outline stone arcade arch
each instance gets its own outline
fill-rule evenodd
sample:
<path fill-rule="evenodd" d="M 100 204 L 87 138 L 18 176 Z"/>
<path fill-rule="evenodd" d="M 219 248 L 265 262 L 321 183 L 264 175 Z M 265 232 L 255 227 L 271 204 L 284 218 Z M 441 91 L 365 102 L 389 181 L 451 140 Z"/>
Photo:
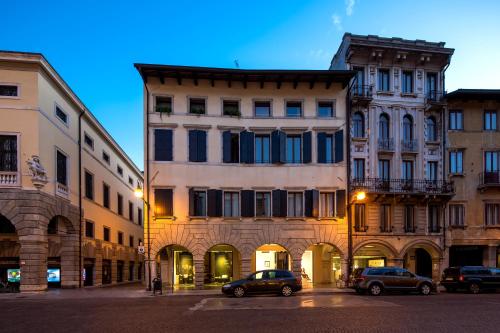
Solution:
<path fill-rule="evenodd" d="M 162 277 L 163 286 L 172 287 L 175 289 L 189 289 L 195 287 L 196 281 L 199 277 L 195 277 L 196 271 L 193 254 L 189 249 L 183 246 L 175 244 L 170 244 L 160 249 L 156 255 L 154 268 L 152 270 L 153 277 L 158 274 Z M 202 274 L 204 272 L 198 272 L 198 274 Z"/>
<path fill-rule="evenodd" d="M 20 265 L 19 260 L 20 245 L 16 229 L 9 219 L 2 215 L 0 215 L 0 281 L 14 283 L 18 285 L 16 281 L 17 271 Z"/>
<path fill-rule="evenodd" d="M 404 258 L 403 265 L 406 268 L 410 271 L 418 275 L 425 276 L 432 278 L 435 280 L 439 280 L 440 276 L 440 268 L 442 260 L 442 249 L 435 243 L 429 240 L 416 240 L 409 243 L 400 251 L 400 257 Z"/>
<path fill-rule="evenodd" d="M 241 270 L 241 256 L 238 250 L 234 246 L 227 244 L 217 244 L 208 249 L 204 257 L 204 285 L 207 287 L 217 287 L 223 284 L 240 278 Z"/>
<path fill-rule="evenodd" d="M 399 266 L 399 262 L 396 249 L 393 246 L 386 242 L 378 240 L 369 240 L 359 243 L 353 250 L 353 269 L 365 267 L 392 266 Z"/>
<path fill-rule="evenodd" d="M 301 269 L 302 280 L 304 288 L 322 285 L 326 285 L 337 286 L 337 283 L 341 281 L 346 272 L 345 270 L 344 255 L 336 246 L 329 243 L 317 243 L 309 246 L 302 254 Z"/>

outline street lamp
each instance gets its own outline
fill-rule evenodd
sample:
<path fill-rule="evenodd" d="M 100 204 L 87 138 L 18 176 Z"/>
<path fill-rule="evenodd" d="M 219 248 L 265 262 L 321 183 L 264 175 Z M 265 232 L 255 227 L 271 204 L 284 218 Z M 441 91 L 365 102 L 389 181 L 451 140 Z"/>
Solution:
<path fill-rule="evenodd" d="M 147 252 L 148 272 L 148 291 L 152 291 L 151 280 L 151 266 L 150 249 L 151 245 L 150 236 L 150 226 L 149 222 L 150 206 L 147 200 L 144 199 L 144 192 L 142 188 L 141 188 L 139 184 L 137 184 L 137 188 L 134 190 L 134 194 L 136 198 L 140 199 L 143 201 L 147 208 L 147 214 L 145 214 L 145 227 L 147 221 L 147 236 L 148 248 Z"/>

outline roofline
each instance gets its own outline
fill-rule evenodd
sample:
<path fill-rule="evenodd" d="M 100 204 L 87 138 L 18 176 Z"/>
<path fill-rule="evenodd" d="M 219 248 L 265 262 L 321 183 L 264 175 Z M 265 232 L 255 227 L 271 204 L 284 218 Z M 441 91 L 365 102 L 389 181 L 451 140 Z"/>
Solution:
<path fill-rule="evenodd" d="M 454 91 L 446 94 L 446 99 L 449 100 L 495 100 L 500 101 L 500 89 L 458 89 Z"/>
<path fill-rule="evenodd" d="M 93 114 L 89 109 L 81 100 L 62 77 L 48 61 L 42 53 L 34 52 L 26 52 L 14 51 L 0 50 L 0 61 L 24 62 L 27 63 L 37 63 L 63 91 L 81 111 L 84 111 L 84 117 L 86 116 L 94 126 L 108 141 L 112 146 L 139 176 L 140 177 L 144 177 L 141 171 L 128 155 L 115 140 Z M 2 57 L 2 53 L 25 56 L 35 56 L 31 58 L 26 57 L 24 58 L 12 57 Z"/>

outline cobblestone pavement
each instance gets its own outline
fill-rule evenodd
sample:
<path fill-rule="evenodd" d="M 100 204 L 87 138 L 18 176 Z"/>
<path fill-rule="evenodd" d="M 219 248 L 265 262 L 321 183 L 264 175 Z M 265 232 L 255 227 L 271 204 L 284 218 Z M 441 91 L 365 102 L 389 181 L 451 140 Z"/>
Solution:
<path fill-rule="evenodd" d="M 0 295 L 1 313 L 0 332 L 167 332 L 353 332 L 498 332 L 500 325 L 500 294 L 491 293 L 478 295 L 442 293 L 430 296 L 410 295 L 385 295 L 378 297 L 362 296 L 345 293 L 298 295 L 288 298 L 273 296 L 257 296 L 238 299 L 215 295 L 198 295 L 174 297 L 152 297 L 135 287 L 122 287 L 91 291 L 85 291 L 86 297 L 71 297 L 62 290 L 63 297 L 48 293 L 43 295 Z M 133 297 L 122 297 L 129 293 L 138 293 Z M 100 297 L 110 291 L 114 296 Z M 72 295 L 79 295 L 78 291 L 74 291 Z"/>

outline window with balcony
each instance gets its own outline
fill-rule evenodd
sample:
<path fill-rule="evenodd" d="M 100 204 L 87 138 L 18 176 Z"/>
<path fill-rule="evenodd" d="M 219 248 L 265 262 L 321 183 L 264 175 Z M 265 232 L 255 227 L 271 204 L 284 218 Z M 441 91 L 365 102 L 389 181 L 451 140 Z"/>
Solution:
<path fill-rule="evenodd" d="M 402 179 L 406 180 L 407 181 L 411 181 L 413 180 L 414 168 L 414 162 L 411 160 L 403 160 L 402 163 Z"/>
<path fill-rule="evenodd" d="M 262 135 L 263 134 L 257 134 L 259 135 L 255 135 L 255 163 L 260 164 L 266 164 L 271 162 L 270 157 L 270 135 L 266 134 Z"/>
<path fill-rule="evenodd" d="M 500 204 L 496 203 L 486 203 L 485 206 L 485 226 L 499 226 L 500 224 Z"/>
<path fill-rule="evenodd" d="M 390 133 L 390 127 L 389 116 L 385 113 L 384 113 L 380 115 L 379 120 L 379 138 L 384 139 L 389 139 Z"/>
<path fill-rule="evenodd" d="M 452 130 L 463 130 L 463 112 L 460 110 L 450 110 L 449 113 L 449 129 Z"/>
<path fill-rule="evenodd" d="M 203 98 L 189 98 L 189 113 L 192 114 L 206 114 L 206 100 Z"/>
<path fill-rule="evenodd" d="M 365 160 L 363 159 L 354 159 L 353 168 L 353 176 L 354 180 L 362 181 L 365 177 Z"/>
<path fill-rule="evenodd" d="M 464 214 L 465 210 L 463 204 L 450 204 L 449 207 L 449 225 L 453 227 L 463 227 L 464 225 Z"/>
<path fill-rule="evenodd" d="M 302 102 L 298 101 L 287 101 L 286 104 L 286 117 L 302 117 Z"/>
<path fill-rule="evenodd" d="M 409 142 L 413 140 L 413 118 L 409 115 L 405 115 L 403 118 L 403 139 L 405 142 Z"/>
<path fill-rule="evenodd" d="M 18 157 L 17 146 L 17 135 L 0 135 L 0 172 L 17 172 L 18 167 L 17 162 Z"/>
<path fill-rule="evenodd" d="M 426 88 L 427 98 L 433 101 L 437 101 L 440 97 L 438 92 L 437 89 L 437 74 L 435 73 L 427 73 L 426 76 Z"/>
<path fill-rule="evenodd" d="M 435 182 L 437 181 L 438 169 L 438 162 L 436 161 L 429 161 L 427 162 L 426 171 L 426 178 L 428 181 Z"/>
<path fill-rule="evenodd" d="M 484 113 L 484 130 L 489 131 L 496 131 L 497 129 L 497 112 L 493 110 L 486 110 Z"/>
<path fill-rule="evenodd" d="M 484 184 L 500 184 L 499 171 L 499 167 L 500 151 L 485 151 L 484 156 Z"/>
<path fill-rule="evenodd" d="M 402 74 L 402 92 L 408 94 L 413 93 L 413 72 L 411 71 L 403 71 Z"/>
<path fill-rule="evenodd" d="M 450 174 L 456 174 L 458 175 L 463 174 L 463 151 L 459 150 L 455 150 L 457 151 L 450 151 L 449 154 L 450 165 L 449 166 L 450 170 Z"/>
<path fill-rule="evenodd" d="M 56 157 L 56 179 L 59 184 L 66 186 L 68 185 L 68 174 L 67 170 L 68 166 L 68 159 L 66 155 L 61 152 L 61 151 L 57 150 Z"/>
<path fill-rule="evenodd" d="M 157 112 L 161 114 L 165 113 L 168 114 L 172 113 L 172 98 L 167 96 L 156 96 L 155 99 L 155 112 Z"/>
<path fill-rule="evenodd" d="M 286 135 L 286 162 L 289 163 L 301 163 L 302 161 L 302 136 L 300 135 Z"/>
<path fill-rule="evenodd" d="M 290 217 L 300 217 L 304 216 L 303 209 L 303 193 L 301 192 L 288 192 L 288 211 L 287 216 Z"/>
<path fill-rule="evenodd" d="M 365 212 L 366 208 L 365 204 L 355 204 L 354 207 L 354 226 L 356 231 L 365 231 L 367 230 L 366 221 L 366 216 Z"/>
<path fill-rule="evenodd" d="M 360 112 L 355 112 L 352 119 L 352 129 L 353 137 L 356 138 L 363 138 L 365 137 L 364 128 L 364 117 L 362 113 Z"/>
<path fill-rule="evenodd" d="M 415 207 L 412 205 L 405 205 L 404 208 L 404 217 L 403 215 L 404 221 L 404 226 L 405 232 L 411 233 L 415 232 L 416 229 L 414 215 L 415 211 Z"/>
<path fill-rule="evenodd" d="M 3 84 L 1 85 L 0 86 L 0 96 L 9 97 L 16 97 L 19 95 L 18 86 L 16 85 L 7 85 Z"/>
<path fill-rule="evenodd" d="M 255 194 L 256 198 L 256 204 L 255 213 L 256 217 L 270 217 L 271 215 L 271 192 L 261 192 L 257 191 Z"/>
<path fill-rule="evenodd" d="M 357 96 L 364 96 L 364 88 L 365 84 L 364 75 L 364 67 L 355 67 L 352 69 L 356 72 L 355 77 L 354 95 Z"/>
<path fill-rule="evenodd" d="M 318 117 L 327 118 L 336 116 L 335 115 L 334 101 L 320 101 L 317 103 L 317 107 Z"/>
<path fill-rule="evenodd" d="M 239 217 L 240 215 L 239 193 L 240 192 L 233 192 L 225 191 L 224 194 L 224 217 Z"/>
<path fill-rule="evenodd" d="M 435 205 L 429 205 L 428 208 L 428 231 L 431 233 L 435 233 L 440 231 L 440 218 L 441 210 L 439 206 Z"/>
<path fill-rule="evenodd" d="M 332 217 L 336 216 L 335 213 L 335 192 L 321 192 L 320 195 L 320 217 Z"/>
<path fill-rule="evenodd" d="M 379 91 L 388 92 L 390 91 L 390 71 L 387 69 L 379 69 L 378 74 L 378 89 Z"/>
<path fill-rule="evenodd" d="M 254 103 L 254 107 L 255 117 L 264 118 L 272 117 L 271 116 L 271 102 L 269 101 L 255 101 Z"/>
<path fill-rule="evenodd" d="M 388 159 L 380 159 L 378 163 L 378 168 L 379 178 L 382 180 L 386 181 L 390 180 L 390 160 Z"/>
<path fill-rule="evenodd" d="M 380 231 L 383 232 L 391 232 L 392 230 L 391 205 L 389 204 L 384 204 L 380 205 Z"/>
<path fill-rule="evenodd" d="M 437 126 L 435 117 L 431 116 L 429 116 L 426 120 L 426 140 L 429 142 L 433 142 L 437 141 Z"/>

